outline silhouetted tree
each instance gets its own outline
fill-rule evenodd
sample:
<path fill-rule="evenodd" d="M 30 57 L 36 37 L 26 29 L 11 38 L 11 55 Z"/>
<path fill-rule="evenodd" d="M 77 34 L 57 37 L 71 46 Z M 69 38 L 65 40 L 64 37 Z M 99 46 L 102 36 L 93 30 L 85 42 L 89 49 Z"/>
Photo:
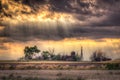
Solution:
<path fill-rule="evenodd" d="M 58 55 L 54 55 L 52 58 L 52 60 L 62 60 L 62 57 L 59 53 Z"/>
<path fill-rule="evenodd" d="M 39 53 L 40 51 L 37 47 L 37 46 L 30 47 L 26 46 L 24 50 L 25 58 L 30 59 L 32 59 L 32 55 L 35 53 Z"/>
<path fill-rule="evenodd" d="M 43 51 L 42 54 L 42 55 L 44 59 L 45 60 L 49 59 L 50 55 L 51 54 L 47 51 Z"/>
<path fill-rule="evenodd" d="M 112 60 L 106 56 L 105 55 L 102 51 L 98 50 L 99 51 L 95 51 L 92 55 L 91 57 L 91 61 L 105 61 Z"/>

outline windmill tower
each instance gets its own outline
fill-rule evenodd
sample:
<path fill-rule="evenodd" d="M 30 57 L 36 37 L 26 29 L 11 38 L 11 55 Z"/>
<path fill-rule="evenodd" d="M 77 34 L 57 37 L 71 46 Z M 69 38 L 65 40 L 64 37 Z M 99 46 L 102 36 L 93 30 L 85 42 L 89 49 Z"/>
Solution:
<path fill-rule="evenodd" d="M 81 53 L 80 58 L 82 62 L 83 60 L 83 47 L 81 47 Z"/>

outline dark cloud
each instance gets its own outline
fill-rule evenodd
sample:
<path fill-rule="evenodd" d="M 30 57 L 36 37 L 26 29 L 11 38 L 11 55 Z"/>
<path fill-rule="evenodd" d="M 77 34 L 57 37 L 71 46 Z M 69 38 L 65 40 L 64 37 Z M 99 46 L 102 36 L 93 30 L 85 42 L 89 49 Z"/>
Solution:
<path fill-rule="evenodd" d="M 120 24 L 120 14 L 119 16 L 120 10 L 120 0 L 16 0 L 14 1 L 18 2 L 22 1 L 22 4 L 24 4 L 30 7 L 33 10 L 30 12 L 36 12 L 35 13 L 38 11 L 42 8 L 43 8 L 43 5 L 51 5 L 49 6 L 48 6 L 50 11 L 53 12 L 68 13 L 72 15 L 76 18 L 81 21 L 85 21 L 86 19 L 86 23 L 88 19 L 94 17 L 98 18 L 98 19 L 104 16 L 106 17 L 103 21 L 95 22 L 96 21 L 91 21 L 91 24 L 88 25 L 97 26 L 119 26 Z M 29 14 L 27 13 L 31 14 L 30 13 L 29 11 L 28 13 L 27 10 L 22 10 L 21 12 L 24 14 Z M 9 13 L 11 12 L 7 13 L 9 14 L 5 13 L 7 16 L 12 14 Z"/>
<path fill-rule="evenodd" d="M 84 3 L 83 1 L 79 0 L 59 0 L 61 1 L 54 0 L 50 0 L 51 8 L 53 11 L 64 12 L 78 13 L 85 14 L 83 15 L 88 14 L 92 13 L 91 12 L 91 11 L 87 9 L 91 6 L 95 6 L 96 5 L 91 5 L 91 3 Z M 61 6 L 61 4 L 62 4 L 62 5 Z"/>
<path fill-rule="evenodd" d="M 34 11 L 31 12 L 33 12 L 38 10 L 42 7 L 40 6 L 47 4 L 47 0 L 23 0 L 22 3 L 27 5 L 31 7 Z"/>
<path fill-rule="evenodd" d="M 115 29 L 117 28 L 115 27 L 109 27 L 105 26 L 103 27 L 93 27 L 95 28 L 91 27 L 80 27 L 74 28 L 70 31 L 72 31 L 75 37 L 76 34 L 76 37 L 80 37 L 78 36 L 84 37 L 96 39 L 99 38 L 97 39 L 102 38 L 108 38 L 119 37 L 120 33 L 119 32 L 120 28 Z"/>
<path fill-rule="evenodd" d="M 93 22 L 91 25 L 93 26 L 95 25 L 100 26 L 104 26 L 102 27 L 107 26 L 116 26 L 120 27 L 120 14 L 117 12 L 113 13 L 108 14 L 108 18 L 105 19 L 100 22 Z"/>
<path fill-rule="evenodd" d="M 64 26 L 60 25 L 56 25 L 58 26 L 54 28 L 47 28 L 44 26 L 45 27 L 40 27 L 32 25 L 31 26 L 25 25 L 17 25 L 19 26 L 14 26 L 14 29 L 11 27 L 10 26 L 5 28 L 3 32 L 4 32 L 4 36 L 8 38 L 9 41 L 28 41 L 36 39 L 51 40 L 60 40 L 66 38 L 74 38 L 85 37 L 94 39 L 107 38 L 120 38 L 120 31 L 119 33 L 120 29 L 119 27 L 117 28 L 116 26 L 110 27 L 112 26 L 108 27 L 110 26 L 99 27 L 95 27 L 93 28 L 92 26 L 80 27 L 78 25 L 74 25 L 74 27 L 69 28 L 65 29 Z M 5 39 L 4 41 L 6 41 Z"/>
<path fill-rule="evenodd" d="M 120 2 L 120 0 L 95 0 L 99 3 L 97 4 L 105 4 L 112 5 L 116 5 L 114 4 Z"/>
<path fill-rule="evenodd" d="M 102 21 L 96 22 L 94 21 L 90 24 L 88 25 L 97 26 L 120 26 L 120 14 L 119 16 L 120 10 L 120 0 L 98 0 L 88 1 L 86 0 L 86 3 L 85 0 L 58 0 L 60 1 L 56 0 L 51 0 L 49 1 L 51 5 L 51 10 L 59 12 L 71 13 L 72 14 L 74 13 L 75 14 L 74 17 L 75 17 L 81 21 L 88 20 L 86 19 L 94 17 L 98 18 L 98 21 L 100 17 L 105 16 L 106 18 Z"/>
<path fill-rule="evenodd" d="M 0 32 L 0 36 L 10 38 L 10 40 L 14 40 L 27 41 L 35 39 L 42 39 L 46 40 L 50 39 L 55 40 L 60 40 L 66 38 L 76 37 L 80 37 L 99 38 L 106 38 L 119 37 L 120 39 L 120 14 L 119 16 L 120 10 L 120 0 L 88 0 L 90 1 L 84 0 L 22 0 L 22 4 L 24 4 L 30 7 L 33 11 L 33 12 L 37 12 L 41 7 L 43 5 L 50 5 L 48 9 L 52 12 L 63 13 L 67 13 L 72 15 L 76 19 L 85 23 L 85 25 L 81 25 L 79 22 L 69 27 L 70 26 L 67 26 L 67 30 L 62 24 L 56 26 L 55 28 L 51 27 L 50 28 L 45 26 L 46 25 L 34 25 L 38 23 L 30 23 L 28 22 L 23 24 L 19 24 L 15 26 L 13 26 L 5 25 L 5 29 L 4 30 Z M 16 0 L 16 2 L 19 2 L 19 0 Z M 103 19 L 100 18 L 103 17 Z M 29 24 L 31 25 L 26 25 Z M 94 18 L 96 19 L 93 19 Z"/>
<path fill-rule="evenodd" d="M 119 3 L 120 5 L 120 0 L 97 0 L 97 4 L 100 5 L 100 6 L 102 9 L 107 11 L 107 13 L 103 15 L 107 16 L 106 17 L 104 20 L 98 23 L 93 22 L 94 24 L 92 25 L 105 26 L 120 26 L 120 14 L 119 16 L 120 11 L 120 7 Z"/>

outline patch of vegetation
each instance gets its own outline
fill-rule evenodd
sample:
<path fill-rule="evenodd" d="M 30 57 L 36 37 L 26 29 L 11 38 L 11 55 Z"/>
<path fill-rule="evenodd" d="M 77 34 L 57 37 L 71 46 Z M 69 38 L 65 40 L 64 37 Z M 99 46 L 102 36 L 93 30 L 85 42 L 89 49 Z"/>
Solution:
<path fill-rule="evenodd" d="M 13 66 L 12 64 L 9 68 L 9 70 L 14 70 L 15 68 L 14 64 Z"/>
<path fill-rule="evenodd" d="M 93 61 L 99 61 L 97 62 L 104 61 L 109 61 L 113 59 L 107 57 L 104 52 L 103 52 L 99 50 L 97 51 L 96 51 L 92 54 L 90 58 L 92 62 Z"/>
<path fill-rule="evenodd" d="M 57 73 L 56 77 L 57 76 L 62 76 L 62 73 Z"/>
<path fill-rule="evenodd" d="M 108 63 L 108 65 L 107 63 L 105 68 L 109 70 L 120 70 L 120 64 L 118 63 Z"/>
<path fill-rule="evenodd" d="M 35 77 L 28 77 L 16 76 L 13 74 L 8 75 L 10 76 L 4 76 L 0 79 L 3 80 L 47 80 L 47 79 Z"/>
<path fill-rule="evenodd" d="M 28 59 L 32 59 L 32 55 L 35 53 L 39 53 L 40 51 L 37 47 L 37 46 L 30 47 L 26 46 L 24 50 L 25 58 Z"/>
<path fill-rule="evenodd" d="M 47 78 L 49 79 L 44 78 L 32 77 L 28 77 L 16 76 L 13 74 L 11 74 L 7 76 L 4 76 L 0 79 L 3 80 L 53 80 L 51 79 Z M 58 73 L 57 76 L 60 76 L 55 80 L 81 80 L 85 80 L 85 79 L 81 77 L 77 77 L 76 79 L 75 78 L 65 77 L 59 77 L 62 76 L 62 73 Z"/>
<path fill-rule="evenodd" d="M 63 77 L 62 78 L 58 78 L 55 80 L 75 80 L 73 78 Z"/>
<path fill-rule="evenodd" d="M 78 76 L 76 80 L 86 80 L 84 78 L 80 76 L 79 78 Z"/>
<path fill-rule="evenodd" d="M 109 74 L 112 75 L 113 75 L 113 72 L 110 71 Z"/>

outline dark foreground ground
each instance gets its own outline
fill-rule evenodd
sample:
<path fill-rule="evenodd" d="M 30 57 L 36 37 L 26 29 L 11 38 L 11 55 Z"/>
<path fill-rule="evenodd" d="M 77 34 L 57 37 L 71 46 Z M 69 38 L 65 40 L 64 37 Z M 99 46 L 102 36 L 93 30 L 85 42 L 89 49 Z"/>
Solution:
<path fill-rule="evenodd" d="M 120 70 L 0 70 L 0 80 L 120 80 Z"/>

